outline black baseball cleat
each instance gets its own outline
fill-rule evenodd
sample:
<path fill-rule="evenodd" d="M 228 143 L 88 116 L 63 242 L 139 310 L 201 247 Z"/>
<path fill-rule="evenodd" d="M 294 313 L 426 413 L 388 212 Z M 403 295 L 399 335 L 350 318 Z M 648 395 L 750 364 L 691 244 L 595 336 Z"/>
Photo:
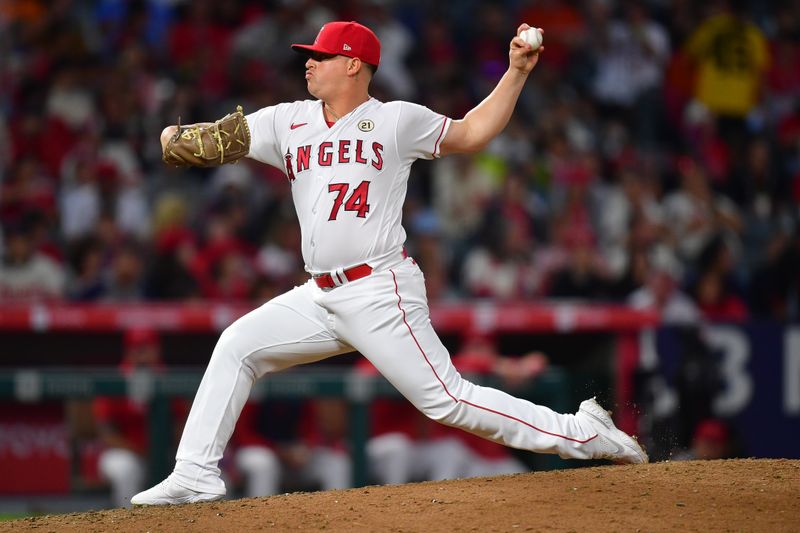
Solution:
<path fill-rule="evenodd" d="M 588 443 L 594 449 L 592 459 L 608 459 L 616 462 L 638 464 L 649 463 L 649 457 L 642 447 L 635 439 L 617 428 L 611 419 L 610 414 L 597 403 L 594 397 L 582 402 L 578 411 L 575 416 L 581 421 L 597 432 L 597 437 Z"/>

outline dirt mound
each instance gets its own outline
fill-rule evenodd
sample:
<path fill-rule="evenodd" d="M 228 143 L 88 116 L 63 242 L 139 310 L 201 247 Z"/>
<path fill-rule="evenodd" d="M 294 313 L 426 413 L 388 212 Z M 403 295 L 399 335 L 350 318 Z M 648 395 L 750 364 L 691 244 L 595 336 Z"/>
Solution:
<path fill-rule="evenodd" d="M 303 530 L 348 531 L 656 531 L 668 530 L 693 531 L 767 531 L 771 533 L 800 531 L 800 460 L 747 460 L 670 462 L 636 466 L 604 466 L 486 478 L 380 487 L 373 486 L 343 491 L 303 493 L 182 506 L 115 510 L 29 518 L 0 524 L 0 531 L 74 532 L 273 531 Z"/>

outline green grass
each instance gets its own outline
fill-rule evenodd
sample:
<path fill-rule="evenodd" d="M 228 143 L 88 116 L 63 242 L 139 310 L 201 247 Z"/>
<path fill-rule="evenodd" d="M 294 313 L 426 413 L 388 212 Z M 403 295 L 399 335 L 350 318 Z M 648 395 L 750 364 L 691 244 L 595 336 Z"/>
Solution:
<path fill-rule="evenodd" d="M 0 522 L 5 521 L 9 521 L 24 518 L 30 516 L 38 516 L 43 513 L 0 513 Z"/>

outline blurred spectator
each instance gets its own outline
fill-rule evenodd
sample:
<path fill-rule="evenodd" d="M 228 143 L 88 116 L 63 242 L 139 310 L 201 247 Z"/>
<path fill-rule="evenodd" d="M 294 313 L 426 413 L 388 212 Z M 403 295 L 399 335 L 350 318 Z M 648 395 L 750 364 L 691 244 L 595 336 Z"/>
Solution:
<path fill-rule="evenodd" d="M 149 451 L 149 405 L 146 398 L 134 397 L 101 397 L 94 399 L 93 408 L 99 438 L 105 447 L 99 456 L 98 468 L 103 478 L 111 484 L 112 504 L 116 507 L 130 507 L 130 497 L 142 489 L 147 480 L 147 455 Z M 162 371 L 164 367 L 161 358 L 160 342 L 156 331 L 148 329 L 129 329 L 124 336 L 124 352 L 119 369 L 129 379 Z M 188 412 L 186 402 L 182 400 L 174 400 L 171 407 L 175 430 L 171 442 L 180 434 L 183 422 Z"/>
<path fill-rule="evenodd" d="M 655 310 L 660 312 L 663 323 L 674 325 L 697 326 L 701 315 L 700 311 L 690 297 L 681 290 L 682 268 L 672 253 L 665 247 L 657 247 L 649 254 L 647 274 L 645 276 L 646 284 L 629 295 L 628 304 L 637 309 Z"/>
<path fill-rule="evenodd" d="M 637 142 L 653 149 L 657 139 L 662 106 L 660 92 L 664 69 L 670 53 L 669 37 L 661 24 L 649 17 L 646 4 L 627 0 L 622 5 L 624 16 L 619 19 L 609 19 L 611 4 L 603 0 L 593 0 L 592 4 L 593 10 L 591 51 L 596 57 L 596 71 L 592 88 L 595 100 L 602 106 L 601 110 L 610 115 L 620 114 L 631 127 Z"/>
<path fill-rule="evenodd" d="M 456 439 L 443 440 L 433 443 L 420 440 L 425 423 L 418 411 L 404 399 L 379 398 L 372 402 L 370 408 L 370 426 L 371 434 L 366 447 L 371 480 L 379 484 L 403 484 L 414 480 L 437 479 L 454 479 L 467 459 L 465 452 L 458 444 Z"/>
<path fill-rule="evenodd" d="M 77 301 L 95 301 L 100 299 L 105 295 L 106 287 L 106 255 L 105 250 L 98 239 L 90 236 L 75 241 L 70 248 L 70 276 L 67 283 L 67 294 L 69 299 Z"/>
<path fill-rule="evenodd" d="M 112 260 L 105 293 L 105 300 L 119 302 L 132 302 L 142 300 L 145 293 L 144 266 L 146 262 L 146 258 L 142 249 L 138 244 L 132 241 L 128 241 L 115 250 Z"/>
<path fill-rule="evenodd" d="M 800 33 L 800 19 L 797 15 L 796 8 L 791 2 L 777 4 L 773 22 L 775 26 L 775 33 L 770 43 L 770 61 L 766 84 L 766 97 L 764 103 L 766 107 L 770 124 L 778 124 L 793 112 L 797 104 L 797 96 L 800 92 L 800 43 L 797 38 Z"/>
<path fill-rule="evenodd" d="M 497 344 L 497 339 L 487 335 L 473 334 L 467 337 L 457 353 L 452 358 L 454 365 L 462 372 L 494 376 L 502 380 L 502 387 L 507 390 L 519 389 L 529 385 L 539 376 L 546 371 L 549 365 L 549 361 L 546 355 L 538 351 L 533 351 L 520 355 L 505 355 L 500 353 Z"/>
<path fill-rule="evenodd" d="M 381 62 L 380 69 L 376 72 L 375 83 L 387 91 L 392 99 L 413 99 L 416 93 L 415 82 L 406 65 L 406 59 L 411 49 L 413 42 L 413 37 L 411 33 L 400 21 L 393 17 L 387 6 L 379 0 L 368 0 L 364 14 L 365 24 L 373 30 L 381 41 Z"/>
<path fill-rule="evenodd" d="M 410 220 L 409 244 L 407 251 L 419 265 L 425 276 L 428 302 L 435 302 L 451 299 L 456 296 L 452 290 L 451 279 L 452 250 L 443 245 L 445 241 L 442 233 L 441 222 L 435 211 L 428 209 L 422 209 L 418 212 L 406 217 Z M 415 202 L 407 202 L 405 207 L 411 206 Z"/>
<path fill-rule="evenodd" d="M 53 82 L 50 87 L 46 103 L 46 110 L 49 115 L 62 121 L 74 131 L 79 131 L 88 125 L 90 119 L 97 114 L 92 95 L 86 86 L 81 83 L 82 73 L 75 67 L 61 69 L 54 77 Z"/>
<path fill-rule="evenodd" d="M 726 423 L 717 419 L 705 419 L 698 424 L 692 437 L 691 447 L 686 451 L 677 453 L 672 456 L 672 460 L 707 460 L 726 459 L 735 457 L 735 447 L 730 429 Z"/>
<path fill-rule="evenodd" d="M 506 70 L 508 59 L 508 35 L 507 28 L 513 25 L 509 11 L 501 4 L 490 2 L 479 2 L 474 14 L 481 23 L 473 27 L 473 33 L 468 42 L 468 53 L 473 66 L 474 79 L 470 82 L 475 84 L 475 90 L 480 94 L 488 94 L 488 88 L 492 87 Z"/>
<path fill-rule="evenodd" d="M 63 297 L 65 288 L 65 272 L 59 264 L 49 257 L 36 249 L 36 243 L 29 223 L 24 220 L 15 224 L 5 226 L 3 256 L 0 265 L 0 299 L 13 300 L 26 300 L 57 299 Z"/>
<path fill-rule="evenodd" d="M 153 260 L 146 274 L 146 295 L 155 300 L 200 298 L 201 294 L 199 283 L 193 268 L 198 252 L 198 238 L 188 226 L 188 205 L 181 197 L 171 194 L 165 194 L 158 199 L 153 213 L 154 249 L 155 247 Z"/>
<path fill-rule="evenodd" d="M 233 6 L 238 9 L 238 4 L 215 3 L 209 0 L 200 0 L 187 4 L 181 4 L 176 11 L 176 21 L 168 29 L 168 49 L 170 62 L 182 80 L 195 85 L 202 99 L 209 101 L 220 100 L 226 96 L 229 78 L 225 71 L 231 46 L 232 30 L 229 25 L 232 21 L 223 16 L 225 7 Z"/>
<path fill-rule="evenodd" d="M 114 206 L 115 215 L 114 220 L 120 231 L 129 237 L 136 240 L 143 239 L 149 236 L 150 228 L 148 223 L 150 219 L 149 207 L 144 186 L 139 178 L 126 175 L 121 175 L 118 184 Z"/>
<path fill-rule="evenodd" d="M 540 291 L 542 280 L 538 269 L 534 268 L 535 257 L 534 244 L 535 240 L 533 211 L 524 176 L 520 169 L 512 169 L 506 173 L 502 182 L 502 188 L 491 203 L 485 206 L 479 235 L 482 245 L 471 250 L 465 261 L 463 274 L 468 288 L 473 295 L 496 297 L 506 299 L 513 297 L 523 297 L 533 295 Z M 499 269 L 493 274 L 486 270 L 492 264 Z"/>
<path fill-rule="evenodd" d="M 610 275 L 617 278 L 621 277 L 632 260 L 631 255 L 636 250 L 645 249 L 663 240 L 666 234 L 666 223 L 664 209 L 660 199 L 656 177 L 634 166 L 628 165 L 618 171 L 618 183 L 607 186 L 603 192 L 597 216 L 598 246 L 608 266 Z"/>
<path fill-rule="evenodd" d="M 508 28 L 525 21 L 545 29 L 546 53 L 520 98 L 520 116 L 481 154 L 441 159 L 419 168 L 412 182 L 420 211 L 433 210 L 441 231 L 416 234 L 408 217 L 409 251 L 429 263 L 426 274 L 440 295 L 508 295 L 521 286 L 520 296 L 545 295 L 554 269 L 563 277 L 581 256 L 568 254 L 569 234 L 594 241 L 610 282 L 607 298 L 623 299 L 647 277 L 646 258 L 653 247 L 673 247 L 683 268 L 697 281 L 699 253 L 715 234 L 724 234 L 750 315 L 793 316 L 793 237 L 800 214 L 800 176 L 799 21 L 792 3 L 764 4 L 752 17 L 744 0 L 716 0 L 707 4 L 591 0 L 577 7 L 561 0 L 524 1 L 511 5 L 475 1 L 467 6 L 412 2 L 365 2 L 336 6 L 315 2 L 124 2 L 101 0 L 84 3 L 5 2 L 0 7 L 0 116 L 0 147 L 0 233 L 15 233 L 12 224 L 33 212 L 38 219 L 33 247 L 57 261 L 68 255 L 69 296 L 86 300 L 99 298 L 108 287 L 117 250 L 129 240 L 137 241 L 146 264 L 144 297 L 151 299 L 216 298 L 268 298 L 290 280 L 291 238 L 283 235 L 281 219 L 293 200 L 283 174 L 264 167 L 255 172 L 248 163 L 211 170 L 174 171 L 161 164 L 157 132 L 168 122 L 220 115 L 239 102 L 247 109 L 306 96 L 303 79 L 283 74 L 304 68 L 288 44 L 313 38 L 320 24 L 337 17 L 369 18 L 385 42 L 378 99 L 417 94 L 419 102 L 457 119 L 479 101 L 507 64 Z M 157 212 L 161 196 L 178 189 L 184 201 L 178 221 L 163 225 Z M 511 193 L 529 221 L 507 216 L 494 230 L 484 213 L 508 202 Z M 504 183 L 509 173 L 520 174 L 523 183 L 512 191 Z M 499 287 L 475 287 L 489 278 Z M 701 284 L 713 293 L 713 280 Z"/>
<path fill-rule="evenodd" d="M 351 461 L 344 442 L 346 431 L 346 409 L 342 401 L 334 399 L 310 399 L 306 400 L 270 400 L 246 403 L 237 425 L 237 431 L 233 438 L 233 465 L 244 480 L 244 493 L 246 497 L 266 496 L 279 493 L 282 489 L 299 490 L 319 489 L 326 490 L 349 488 L 352 484 L 351 477 Z"/>
<path fill-rule="evenodd" d="M 261 301 L 265 301 L 302 282 L 307 275 L 304 270 L 300 247 L 300 230 L 298 224 L 287 217 L 283 217 L 272 225 L 261 248 L 257 252 L 255 258 L 255 267 L 262 280 L 257 297 Z"/>
<path fill-rule="evenodd" d="M 742 0 L 716 0 L 710 4 L 712 14 L 694 31 L 685 44 L 689 57 L 697 68 L 694 97 L 720 118 L 720 131 L 735 150 L 740 150 L 744 140 L 745 126 L 744 119 L 761 100 L 765 77 L 770 61 L 766 37 L 760 29 L 746 18 L 746 2 Z"/>
<path fill-rule="evenodd" d="M 8 176 L 0 182 L 0 222 L 7 224 L 17 223 L 29 213 L 37 213 L 49 219 L 55 218 L 56 212 L 56 203 L 53 184 L 54 179 L 46 174 L 40 162 L 32 156 L 25 156 L 20 158 L 14 166 L 9 169 Z"/>
<path fill-rule="evenodd" d="M 485 208 L 499 188 L 502 165 L 499 170 L 497 158 L 482 156 L 454 155 L 456 156 L 436 160 L 433 165 L 433 181 L 432 204 L 441 219 L 443 233 L 447 239 L 458 242 L 467 240 L 479 228 Z"/>
<path fill-rule="evenodd" d="M 524 2 L 517 19 L 546 30 L 548 65 L 552 65 L 562 71 L 568 68 L 576 51 L 587 39 L 586 24 L 584 14 L 580 8 L 570 3 L 557 0 L 538 0 L 534 2 Z"/>
<path fill-rule="evenodd" d="M 505 300 L 535 296 L 540 290 L 542 281 L 540 272 L 535 268 L 532 227 L 531 219 L 524 206 L 524 187 L 519 176 L 512 173 L 507 176 L 504 195 L 485 211 L 481 232 L 480 244 L 470 250 L 466 256 L 461 274 L 466 289 L 471 296 L 493 298 Z"/>
<path fill-rule="evenodd" d="M 99 218 L 103 206 L 101 192 L 99 184 L 100 176 L 100 170 L 94 162 L 85 160 L 76 162 L 74 183 L 65 185 L 61 193 L 60 209 L 61 213 L 61 225 L 64 236 L 68 240 L 75 240 L 91 233 Z"/>
<path fill-rule="evenodd" d="M 416 78 L 426 89 L 430 87 L 449 87 L 459 77 L 457 44 L 455 43 L 453 33 L 450 28 L 447 21 L 440 16 L 433 15 L 421 21 L 422 27 L 419 37 L 416 42 L 416 49 L 411 52 L 410 68 Z"/>
<path fill-rule="evenodd" d="M 792 215 L 793 201 L 787 174 L 780 166 L 781 159 L 776 148 L 765 138 L 755 138 L 747 144 L 746 159 L 731 181 L 732 196 L 741 208 L 743 221 L 743 254 L 740 272 L 752 272 L 762 261 L 770 244 L 776 237 L 790 235 L 796 223 Z"/>
<path fill-rule="evenodd" d="M 590 236 L 578 234 L 568 239 L 566 246 L 568 257 L 566 265 L 551 274 L 548 292 L 549 297 L 594 300 L 604 299 L 609 293 L 610 275 Z"/>
<path fill-rule="evenodd" d="M 784 320 L 797 319 L 799 315 L 796 302 L 800 301 L 800 280 L 797 275 L 800 270 L 800 233 L 796 230 L 791 236 L 781 235 L 775 235 L 767 247 L 761 262 L 754 270 L 750 283 L 749 294 L 749 300 L 754 316 Z"/>
<path fill-rule="evenodd" d="M 597 160 L 593 153 L 579 150 L 569 138 L 566 132 L 560 131 L 550 138 L 547 153 L 547 163 L 551 178 L 549 197 L 551 211 L 550 222 L 550 234 L 555 245 L 563 245 L 568 236 L 580 234 L 593 237 L 595 232 L 592 218 L 591 199 L 593 189 L 599 178 Z"/>
<path fill-rule="evenodd" d="M 157 300 L 187 300 L 201 297 L 201 293 L 199 283 L 192 269 L 197 253 L 197 243 L 194 234 L 186 228 L 172 228 L 161 232 L 156 242 L 154 258 L 146 275 L 146 293 L 149 298 Z"/>
<path fill-rule="evenodd" d="M 253 261 L 254 247 L 239 236 L 244 223 L 245 209 L 238 199 L 223 197 L 214 207 L 208 218 L 204 245 L 200 247 L 191 267 L 200 284 L 201 294 L 207 299 L 246 299 L 250 294 L 250 285 L 255 275 L 255 267 Z"/>
<path fill-rule="evenodd" d="M 702 274 L 697 281 L 694 288 L 695 299 L 703 314 L 709 320 L 715 322 L 742 322 L 748 318 L 748 312 L 742 299 L 737 295 L 731 292 L 729 287 L 727 287 L 719 274 L 709 271 Z"/>
<path fill-rule="evenodd" d="M 691 146 L 691 151 L 695 156 L 698 162 L 706 171 L 712 187 L 716 190 L 731 195 L 735 190 L 731 179 L 731 175 L 739 158 L 731 149 L 730 145 L 724 140 L 715 116 L 701 103 L 695 100 L 689 103 L 684 109 L 683 124 L 683 132 L 686 137 L 686 143 Z"/>
<path fill-rule="evenodd" d="M 692 157 L 680 157 L 677 163 L 680 180 L 680 188 L 666 196 L 664 200 L 664 208 L 667 219 L 674 222 L 670 225 L 673 241 L 680 256 L 690 266 L 694 266 L 702 250 L 716 234 L 721 233 L 737 255 L 741 249 L 740 234 L 743 228 L 739 209 L 727 196 L 717 194 L 712 190 L 704 168 Z"/>
<path fill-rule="evenodd" d="M 699 261 L 699 271 L 693 287 L 694 298 L 705 318 L 710 321 L 728 321 L 741 322 L 748 318 L 749 314 L 744 301 L 740 294 L 733 270 L 733 258 L 730 250 L 724 239 L 719 236 L 711 240 L 702 252 Z"/>

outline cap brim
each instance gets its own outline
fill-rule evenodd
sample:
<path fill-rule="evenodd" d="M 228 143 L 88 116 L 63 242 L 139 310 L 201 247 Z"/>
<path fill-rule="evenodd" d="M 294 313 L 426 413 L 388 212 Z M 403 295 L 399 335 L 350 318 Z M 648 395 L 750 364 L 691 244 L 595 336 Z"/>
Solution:
<path fill-rule="evenodd" d="M 292 44 L 291 47 L 293 50 L 301 54 L 308 56 L 312 53 L 315 52 L 330 54 L 335 54 L 335 52 L 330 51 L 316 45 Z"/>
<path fill-rule="evenodd" d="M 349 55 L 344 52 L 338 52 L 326 49 L 317 45 L 292 44 L 291 47 L 293 50 L 307 57 L 316 52 L 327 54 L 338 55 L 342 55 L 348 57 L 356 57 L 358 56 Z M 377 64 L 367 62 L 362 59 L 362 61 L 371 65 L 376 69 L 379 68 Z"/>

